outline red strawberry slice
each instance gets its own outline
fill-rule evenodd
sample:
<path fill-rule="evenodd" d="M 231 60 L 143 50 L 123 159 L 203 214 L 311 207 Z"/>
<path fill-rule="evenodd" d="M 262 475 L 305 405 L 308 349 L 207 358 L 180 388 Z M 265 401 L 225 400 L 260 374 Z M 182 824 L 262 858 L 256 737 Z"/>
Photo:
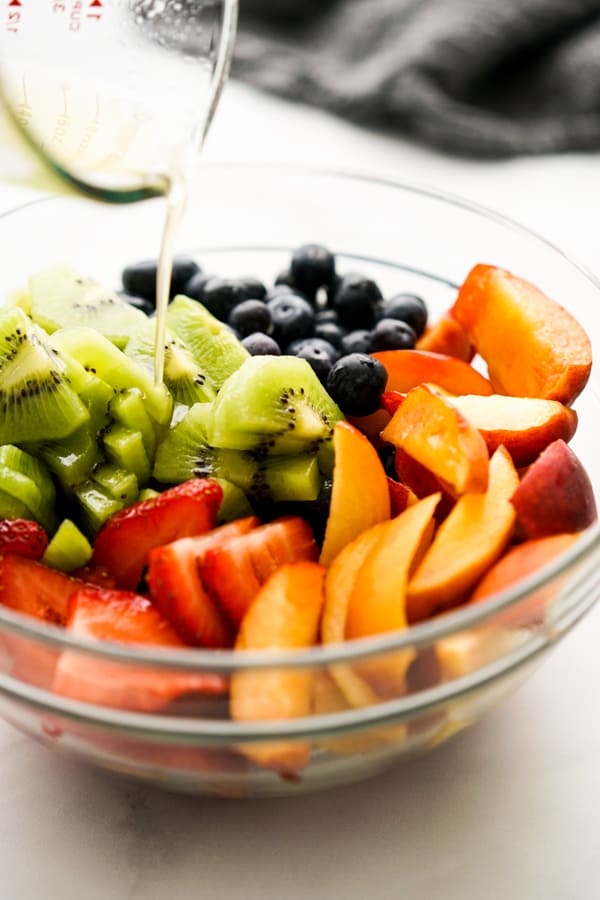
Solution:
<path fill-rule="evenodd" d="M 53 624 L 63 625 L 66 621 L 69 598 L 75 591 L 84 586 L 84 582 L 30 559 L 13 555 L 0 556 L 0 603 L 17 611 Z"/>
<path fill-rule="evenodd" d="M 227 690 L 228 680 L 219 674 L 207 673 L 177 672 L 95 658 L 70 650 L 63 653 L 56 667 L 53 688 L 56 692 L 85 702 L 117 708 L 141 711 L 152 711 L 160 709 L 183 694 L 197 693 L 222 694 Z M 76 592 L 70 600 L 67 628 L 74 636 L 131 644 L 142 644 L 151 646 L 184 647 L 184 644 L 171 625 L 149 599 L 131 592 L 103 590 L 85 588 Z"/>
<path fill-rule="evenodd" d="M 200 537 L 182 539 L 152 550 L 149 555 L 149 564 L 147 579 L 151 594 L 158 608 L 187 643 L 214 648 L 231 646 L 234 640 L 231 630 L 222 613 L 205 589 L 200 577 L 199 566 L 208 550 L 218 546 L 229 538 L 245 534 L 261 524 L 256 517 L 249 517 L 226 524 Z"/>
<path fill-rule="evenodd" d="M 203 534 L 216 525 L 217 515 L 222 498 L 222 489 L 217 483 L 208 479 L 194 479 L 162 492 L 158 497 L 136 503 L 114 515 L 99 531 L 94 544 L 92 564 L 103 567 L 116 577 L 119 587 L 128 590 L 136 590 L 148 560 L 148 554 L 151 549 L 185 537 Z"/>
<path fill-rule="evenodd" d="M 31 559 L 40 560 L 48 544 L 48 536 L 44 528 L 36 522 L 23 519 L 5 519 L 0 521 L 0 554 L 14 554 Z"/>
<path fill-rule="evenodd" d="M 103 567 L 89 563 L 82 567 L 72 572 L 71 575 L 91 585 L 106 589 L 116 589 L 117 585 L 116 578 Z"/>
<path fill-rule="evenodd" d="M 302 518 L 289 516 L 281 518 L 255 529 L 244 535 L 230 538 L 207 550 L 200 564 L 200 573 L 205 586 L 224 611 L 232 623 L 237 628 L 263 583 L 284 563 L 306 560 L 317 560 L 319 551 L 310 527 Z"/>
<path fill-rule="evenodd" d="M 396 411 L 401 405 L 406 395 L 400 392 L 392 390 L 383 393 L 381 397 L 381 405 L 392 417 Z"/>

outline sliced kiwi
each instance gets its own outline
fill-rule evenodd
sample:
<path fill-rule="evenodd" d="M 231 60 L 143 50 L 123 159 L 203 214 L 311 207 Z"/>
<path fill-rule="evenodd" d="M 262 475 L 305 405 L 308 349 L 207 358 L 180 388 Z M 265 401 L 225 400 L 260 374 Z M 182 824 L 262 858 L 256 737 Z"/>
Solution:
<path fill-rule="evenodd" d="M 151 374 L 128 357 L 105 337 L 90 327 L 78 327 L 62 329 L 53 333 L 50 339 L 51 343 L 60 353 L 70 356 L 82 365 L 88 371 L 96 375 L 116 390 L 136 388 L 142 392 L 148 413 L 158 423 L 165 426 L 170 421 L 173 405 L 173 401 L 167 389 L 162 385 L 155 383 Z"/>
<path fill-rule="evenodd" d="M 210 444 L 215 447 L 253 450 L 257 454 L 275 454 L 317 451 L 321 443 L 331 437 L 334 424 L 344 416 L 321 384 L 307 361 L 296 357 L 286 356 L 281 357 L 257 356 L 248 359 L 224 384 L 215 401 L 208 434 Z"/>
<path fill-rule="evenodd" d="M 118 347 L 124 347 L 129 339 L 143 326 L 147 318 L 143 313 L 97 282 L 85 277 L 66 265 L 56 265 L 38 272 L 29 279 L 29 311 L 32 319 L 50 334 L 63 327 L 89 326 L 102 334 Z"/>
<path fill-rule="evenodd" d="M 151 499 L 154 499 L 160 495 L 160 492 L 152 488 L 147 487 L 140 491 L 138 495 L 137 500 L 140 502 Z"/>
<path fill-rule="evenodd" d="M 140 487 L 144 487 L 148 483 L 151 472 L 151 466 L 144 445 L 143 437 L 140 431 L 131 430 L 115 423 L 107 429 L 103 436 L 103 446 L 107 459 L 117 467 L 134 474 Z"/>
<path fill-rule="evenodd" d="M 314 499 L 318 494 L 320 487 L 320 477 L 315 453 L 284 457 L 257 455 L 250 452 L 231 449 L 216 449 L 208 443 L 207 436 L 211 418 L 210 404 L 196 404 L 169 432 L 166 439 L 158 446 L 153 474 L 160 483 L 178 483 L 194 477 L 213 477 L 231 482 L 252 497 L 270 497 L 275 500 Z"/>
<path fill-rule="evenodd" d="M 50 474 L 44 463 L 17 447 L 10 445 L 0 446 L 0 490 L 28 508 L 32 517 L 50 531 L 54 530 L 55 520 L 56 491 Z"/>
<path fill-rule="evenodd" d="M 31 322 L 19 307 L 8 307 L 0 311 L 0 443 L 4 444 L 35 440 L 47 440 L 65 437 L 89 419 L 85 405 L 69 384 L 62 363 L 53 352 L 44 335 Z"/>
<path fill-rule="evenodd" d="M 123 502 L 112 497 L 95 482 L 90 479 L 77 486 L 74 490 L 74 494 L 77 504 L 82 526 L 88 536 L 93 536 L 109 518 L 125 506 Z"/>
<path fill-rule="evenodd" d="M 33 514 L 27 505 L 21 500 L 9 494 L 0 489 L 0 519 L 34 519 Z"/>
<path fill-rule="evenodd" d="M 105 463 L 95 468 L 92 474 L 92 480 L 97 484 L 110 496 L 117 500 L 121 501 L 127 506 L 131 504 L 137 500 L 139 491 L 137 479 L 134 473 L 111 464 Z"/>
<path fill-rule="evenodd" d="M 42 561 L 52 567 L 66 572 L 70 572 L 83 566 L 89 561 L 92 555 L 92 548 L 86 537 L 70 519 L 64 519 L 53 536 L 44 553 Z"/>
<path fill-rule="evenodd" d="M 254 511 L 244 491 L 238 486 L 229 481 L 217 477 L 215 480 L 221 487 L 223 492 L 223 496 L 218 515 L 218 523 L 224 523 L 253 515 Z"/>
<path fill-rule="evenodd" d="M 168 327 L 181 339 L 192 354 L 203 372 L 211 381 L 218 391 L 225 380 L 249 358 L 248 353 L 228 327 L 213 316 L 198 302 L 178 294 L 169 305 L 167 316 Z"/>
<path fill-rule="evenodd" d="M 211 380 L 201 368 L 194 356 L 182 341 L 171 332 L 166 332 L 165 343 L 164 382 L 173 396 L 175 402 L 189 406 L 197 402 L 209 402 L 215 399 L 216 390 Z M 138 332 L 129 342 L 125 350 L 126 355 L 133 359 L 150 372 L 154 373 L 154 356 L 156 320 L 148 319 L 146 328 Z"/>
<path fill-rule="evenodd" d="M 151 464 L 153 463 L 156 449 L 156 430 L 146 410 L 142 394 L 137 388 L 130 388 L 119 392 L 114 395 L 110 404 L 110 413 L 115 422 L 130 430 L 141 432 L 146 453 Z"/>

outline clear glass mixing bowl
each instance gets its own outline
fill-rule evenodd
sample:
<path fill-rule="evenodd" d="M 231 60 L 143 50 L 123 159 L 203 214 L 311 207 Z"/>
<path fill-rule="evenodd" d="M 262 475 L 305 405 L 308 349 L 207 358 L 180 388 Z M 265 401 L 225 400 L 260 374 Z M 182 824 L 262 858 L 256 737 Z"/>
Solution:
<path fill-rule="evenodd" d="M 291 794 L 343 784 L 375 774 L 409 754 L 430 749 L 473 722 L 520 684 L 595 602 L 600 584 L 599 529 L 595 525 L 547 569 L 480 604 L 455 611 L 399 633 L 287 654 L 142 648 L 75 640 L 57 627 L 45 626 L 0 607 L 0 715 L 48 746 L 109 769 L 174 789 L 213 795 L 242 797 Z M 477 261 L 500 265 L 537 284 L 571 311 L 587 329 L 595 347 L 599 333 L 600 283 L 545 240 L 495 213 L 453 197 L 399 183 L 335 172 L 231 166 L 204 168 L 194 180 L 187 217 L 178 238 L 178 251 L 193 254 L 206 270 L 229 276 L 254 274 L 269 281 L 288 264 L 291 249 L 308 241 L 322 242 L 336 252 L 340 270 L 359 269 L 377 280 L 385 293 L 412 291 L 425 297 L 433 318 L 451 304 L 458 284 Z M 22 206 L 0 218 L 0 241 L 3 248 L 0 287 L 2 297 L 42 266 L 64 261 L 116 288 L 124 264 L 157 255 L 163 211 L 161 200 L 117 208 L 71 199 L 52 199 Z M 242 724 L 229 720 L 227 695 L 190 695 L 154 714 L 82 703 L 52 692 L 47 674 L 61 653 L 78 654 L 103 665 L 106 676 L 126 681 L 144 670 L 165 678 L 211 673 L 227 677 L 240 670 L 302 669 L 312 674 L 315 686 L 314 713 L 302 719 Z M 580 424 L 572 445 L 589 472 L 597 497 L 600 481 L 599 379 L 595 373 L 576 405 Z M 408 648 L 415 656 L 403 692 L 357 697 L 352 688 L 368 665 L 387 665 Z M 309 761 L 300 772 L 270 770 L 251 762 L 252 752 L 276 743 L 301 749 Z"/>

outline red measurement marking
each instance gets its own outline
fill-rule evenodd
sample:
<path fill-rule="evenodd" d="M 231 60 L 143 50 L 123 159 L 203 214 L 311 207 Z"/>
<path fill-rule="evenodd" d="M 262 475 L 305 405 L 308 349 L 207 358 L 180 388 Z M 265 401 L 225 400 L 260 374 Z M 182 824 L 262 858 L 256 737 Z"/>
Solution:
<path fill-rule="evenodd" d="M 101 0 L 92 0 L 91 4 L 90 2 L 90 7 L 102 7 L 103 4 L 102 4 Z"/>
<path fill-rule="evenodd" d="M 9 7 L 21 6 L 22 5 L 21 0 L 10 0 L 9 4 Z"/>

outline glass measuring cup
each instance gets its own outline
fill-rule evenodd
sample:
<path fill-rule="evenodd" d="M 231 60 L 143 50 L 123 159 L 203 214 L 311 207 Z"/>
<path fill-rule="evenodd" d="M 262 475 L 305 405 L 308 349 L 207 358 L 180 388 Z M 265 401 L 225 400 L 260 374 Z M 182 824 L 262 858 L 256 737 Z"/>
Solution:
<path fill-rule="evenodd" d="M 174 176 L 192 160 L 204 141 L 229 70 L 236 31 L 238 0 L 9 0 L 0 29 L 0 136 L 2 151 L 0 178 L 63 191 L 66 184 L 80 192 L 114 202 L 127 202 L 167 193 Z"/>

